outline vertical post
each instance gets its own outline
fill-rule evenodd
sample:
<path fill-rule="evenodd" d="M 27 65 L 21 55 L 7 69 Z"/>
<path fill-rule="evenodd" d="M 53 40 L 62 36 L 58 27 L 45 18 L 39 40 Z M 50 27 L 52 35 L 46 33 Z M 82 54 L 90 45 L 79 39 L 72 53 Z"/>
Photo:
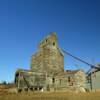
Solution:
<path fill-rule="evenodd" d="M 20 73 L 19 71 L 18 80 L 18 88 L 19 90 L 20 80 Z"/>
<path fill-rule="evenodd" d="M 45 84 L 47 85 L 48 84 L 47 75 L 47 71 L 46 74 L 46 79 Z"/>
<path fill-rule="evenodd" d="M 90 86 L 92 92 L 92 72 L 91 70 L 90 77 Z"/>

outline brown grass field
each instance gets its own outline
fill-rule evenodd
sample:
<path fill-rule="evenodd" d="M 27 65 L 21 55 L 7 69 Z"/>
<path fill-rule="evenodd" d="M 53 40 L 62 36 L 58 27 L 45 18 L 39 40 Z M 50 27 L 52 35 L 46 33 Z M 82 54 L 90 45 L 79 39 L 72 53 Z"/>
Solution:
<path fill-rule="evenodd" d="M 27 93 L 16 93 L 18 94 L 14 93 L 16 94 L 12 93 L 0 93 L 0 100 L 100 100 L 100 92 L 92 93 L 76 93 L 62 92 L 52 92 L 48 93 L 50 92 L 46 93 L 48 92 L 43 93 L 37 92 L 38 93 L 34 92 L 27 92 L 29 93 L 25 92 Z"/>

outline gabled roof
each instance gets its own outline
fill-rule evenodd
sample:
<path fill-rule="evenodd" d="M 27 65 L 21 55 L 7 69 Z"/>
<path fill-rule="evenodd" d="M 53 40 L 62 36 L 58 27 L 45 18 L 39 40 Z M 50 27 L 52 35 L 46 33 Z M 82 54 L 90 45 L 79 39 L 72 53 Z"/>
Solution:
<path fill-rule="evenodd" d="M 53 36 L 57 37 L 56 32 L 50 32 L 49 34 L 40 41 L 40 43 L 41 45 L 44 41 L 52 36 Z"/>

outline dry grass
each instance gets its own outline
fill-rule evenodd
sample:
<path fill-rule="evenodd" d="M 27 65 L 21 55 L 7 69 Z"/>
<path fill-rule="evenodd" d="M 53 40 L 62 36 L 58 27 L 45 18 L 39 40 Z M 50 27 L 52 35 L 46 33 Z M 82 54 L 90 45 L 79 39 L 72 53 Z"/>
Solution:
<path fill-rule="evenodd" d="M 0 100 L 100 100 L 100 92 L 92 93 L 76 93 L 62 92 L 54 92 L 50 93 L 46 92 L 47 93 L 43 93 L 37 92 L 39 93 L 35 93 L 29 92 L 31 93 L 20 93 L 16 94 L 12 93 L 14 94 L 6 93 L 1 93 L 0 96 Z"/>

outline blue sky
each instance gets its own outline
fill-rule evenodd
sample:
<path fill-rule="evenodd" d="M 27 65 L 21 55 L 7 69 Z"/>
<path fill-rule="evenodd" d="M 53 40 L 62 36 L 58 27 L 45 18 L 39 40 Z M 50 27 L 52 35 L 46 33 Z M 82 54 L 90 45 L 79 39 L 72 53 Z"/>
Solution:
<path fill-rule="evenodd" d="M 31 55 L 36 52 L 39 43 L 48 33 L 53 31 L 58 33 L 57 34 L 58 38 L 60 47 L 83 59 L 88 62 L 93 64 L 98 63 L 100 62 L 100 1 L 98 0 L 0 0 L 0 82 L 1 82 L 5 80 L 9 82 L 13 81 L 14 79 L 14 74 L 17 68 L 21 68 L 28 69 L 30 68 L 30 63 Z M 88 66 L 77 61 L 66 55 L 65 56 L 65 60 L 64 64 L 65 69 L 76 69 L 81 68 L 85 70 L 89 70 L 89 66 Z"/>

